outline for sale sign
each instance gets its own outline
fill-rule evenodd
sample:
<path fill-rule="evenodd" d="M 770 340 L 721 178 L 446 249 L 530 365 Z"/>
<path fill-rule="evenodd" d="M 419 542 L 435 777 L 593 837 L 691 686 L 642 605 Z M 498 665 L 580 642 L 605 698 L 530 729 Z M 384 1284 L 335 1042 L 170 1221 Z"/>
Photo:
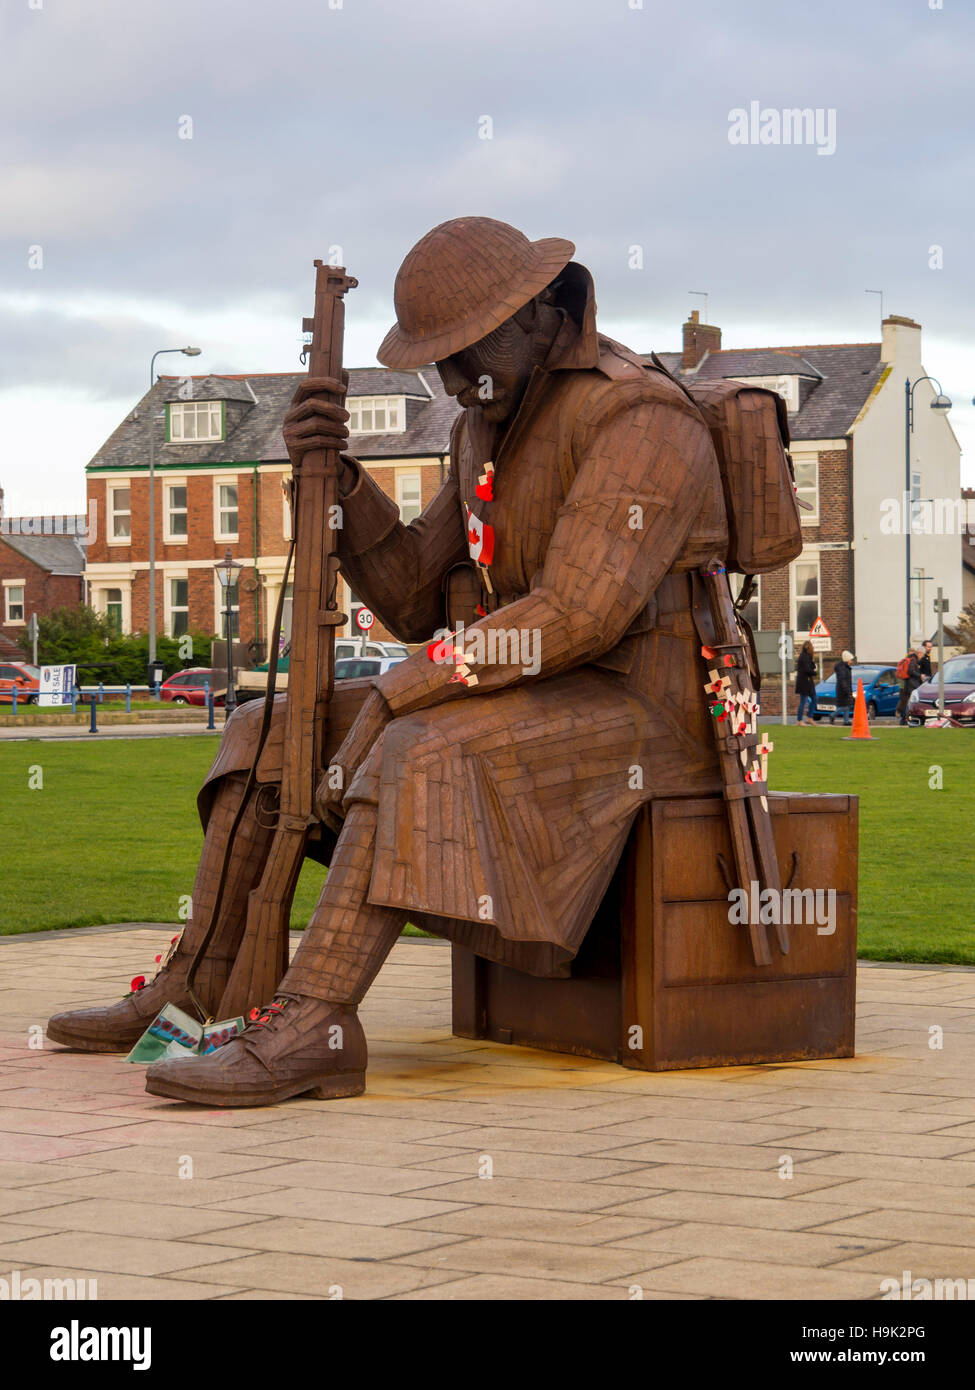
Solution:
<path fill-rule="evenodd" d="M 71 693 L 75 686 L 76 674 L 76 665 L 45 666 L 41 668 L 39 695 L 39 706 L 71 705 Z"/>

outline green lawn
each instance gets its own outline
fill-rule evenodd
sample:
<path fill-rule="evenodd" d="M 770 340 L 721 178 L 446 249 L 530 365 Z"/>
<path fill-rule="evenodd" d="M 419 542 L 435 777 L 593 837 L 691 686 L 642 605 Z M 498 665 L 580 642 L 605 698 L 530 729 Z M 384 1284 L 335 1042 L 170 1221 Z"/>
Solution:
<path fill-rule="evenodd" d="M 848 728 L 769 725 L 766 729 L 776 747 L 768 760 L 771 790 L 849 793 L 859 795 L 859 954 L 863 958 L 975 964 L 975 732 L 968 730 L 929 730 L 881 726 L 873 729 L 874 742 L 844 742 Z M 941 767 L 941 790 L 930 786 Z"/>
<path fill-rule="evenodd" d="M 6 909 L 0 934 L 133 920 L 176 921 L 180 895 L 191 893 L 201 835 L 194 797 L 216 748 L 213 737 L 191 736 L 126 741 L 0 743 L 0 794 L 4 811 L 2 841 Z M 929 731 L 879 727 L 873 744 L 843 742 L 844 729 L 768 726 L 776 748 L 770 758 L 770 784 L 774 790 L 857 793 L 860 797 L 860 955 L 875 959 L 975 963 L 975 737 L 967 730 Z M 320 891 L 325 870 L 309 861 L 303 870 L 295 900 L 293 926 L 304 926 Z M 33 767 L 41 768 L 43 789 L 28 789 Z M 929 786 L 934 766 L 941 766 L 941 790 Z"/>

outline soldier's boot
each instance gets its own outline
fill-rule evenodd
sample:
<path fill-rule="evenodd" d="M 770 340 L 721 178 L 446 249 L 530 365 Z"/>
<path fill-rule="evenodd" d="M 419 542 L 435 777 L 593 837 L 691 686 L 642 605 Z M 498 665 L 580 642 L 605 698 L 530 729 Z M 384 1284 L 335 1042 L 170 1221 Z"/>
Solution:
<path fill-rule="evenodd" d="M 187 990 L 188 970 L 209 922 L 228 836 L 244 791 L 246 775 L 238 772 L 222 777 L 211 810 L 193 892 L 191 915 L 174 949 L 151 981 L 114 1004 L 59 1013 L 48 1020 L 47 1037 L 56 1043 L 87 1052 L 129 1051 L 165 1004 L 172 1004 L 195 1016 L 196 1012 Z M 257 788 L 251 794 L 234 841 L 216 932 L 198 968 L 193 990 L 211 1013 L 219 1003 L 239 947 L 245 923 L 248 893 L 259 883 L 274 831 L 261 823 L 256 813 Z"/>
<path fill-rule="evenodd" d="M 162 1060 L 147 1067 L 147 1092 L 203 1105 L 236 1107 L 264 1105 L 307 1093 L 325 1099 L 357 1095 L 365 1089 L 366 1043 L 356 1010 L 404 926 L 406 914 L 399 909 L 372 905 L 367 900 L 376 837 L 376 809 L 372 804 L 352 804 L 333 854 L 326 884 L 291 966 L 272 1002 L 254 1015 L 244 1032 L 205 1056 Z"/>

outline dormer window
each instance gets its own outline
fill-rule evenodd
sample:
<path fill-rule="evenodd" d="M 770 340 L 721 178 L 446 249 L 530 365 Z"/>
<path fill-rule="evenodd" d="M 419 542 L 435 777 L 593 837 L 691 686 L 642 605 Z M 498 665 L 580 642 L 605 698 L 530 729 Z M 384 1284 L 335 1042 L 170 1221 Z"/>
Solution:
<path fill-rule="evenodd" d="M 223 421 L 224 417 L 222 401 L 189 401 L 185 402 L 173 402 L 168 405 L 167 440 L 172 443 L 206 442 L 223 440 L 224 435 Z"/>
<path fill-rule="evenodd" d="M 349 432 L 355 434 L 378 433 L 396 433 L 405 431 L 405 397 L 394 396 L 392 397 L 355 397 L 346 399 L 346 408 L 350 411 Z"/>
<path fill-rule="evenodd" d="M 768 389 L 781 396 L 785 403 L 789 412 L 796 412 L 799 408 L 799 378 L 795 376 L 777 376 L 748 377 L 740 376 L 731 379 L 737 380 L 749 385 Z"/>

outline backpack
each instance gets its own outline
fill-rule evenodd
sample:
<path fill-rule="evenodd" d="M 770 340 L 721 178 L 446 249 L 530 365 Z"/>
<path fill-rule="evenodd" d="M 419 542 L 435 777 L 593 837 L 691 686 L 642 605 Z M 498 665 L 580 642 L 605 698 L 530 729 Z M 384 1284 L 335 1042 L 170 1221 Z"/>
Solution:
<path fill-rule="evenodd" d="M 700 411 L 711 435 L 720 467 L 729 528 L 728 570 L 748 575 L 763 574 L 780 568 L 796 558 L 802 551 L 801 526 L 791 458 L 787 451 L 789 436 L 787 409 L 782 397 L 770 390 L 727 379 L 687 382 L 668 373 Z M 777 427 L 770 430 L 766 400 L 774 401 Z M 652 353 L 653 365 L 666 372 L 663 363 Z"/>
<path fill-rule="evenodd" d="M 896 668 L 896 676 L 902 680 L 909 678 L 910 670 L 911 655 L 910 653 L 901 659 Z"/>

